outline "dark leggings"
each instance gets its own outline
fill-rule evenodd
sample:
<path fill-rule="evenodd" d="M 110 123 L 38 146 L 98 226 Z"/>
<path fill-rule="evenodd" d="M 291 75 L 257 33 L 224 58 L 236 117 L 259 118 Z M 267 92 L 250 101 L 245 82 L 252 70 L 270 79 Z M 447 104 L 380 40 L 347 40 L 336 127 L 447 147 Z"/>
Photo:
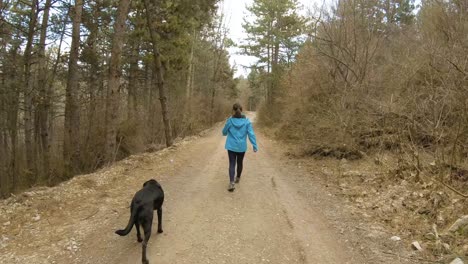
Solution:
<path fill-rule="evenodd" d="M 230 182 L 234 182 L 234 178 L 236 161 L 237 161 L 237 177 L 240 177 L 242 172 L 243 166 L 243 161 L 245 153 L 246 152 L 236 152 L 228 150 L 229 162 L 229 172 Z"/>

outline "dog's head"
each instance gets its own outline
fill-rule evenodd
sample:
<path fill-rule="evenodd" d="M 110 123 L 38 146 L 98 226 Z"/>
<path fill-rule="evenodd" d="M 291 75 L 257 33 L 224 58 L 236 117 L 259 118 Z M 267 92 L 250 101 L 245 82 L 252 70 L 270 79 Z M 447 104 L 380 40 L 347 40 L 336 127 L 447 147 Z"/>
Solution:
<path fill-rule="evenodd" d="M 155 180 L 153 179 L 151 179 L 147 181 L 143 184 L 143 187 L 146 187 L 147 185 L 161 187 L 159 183 Z"/>

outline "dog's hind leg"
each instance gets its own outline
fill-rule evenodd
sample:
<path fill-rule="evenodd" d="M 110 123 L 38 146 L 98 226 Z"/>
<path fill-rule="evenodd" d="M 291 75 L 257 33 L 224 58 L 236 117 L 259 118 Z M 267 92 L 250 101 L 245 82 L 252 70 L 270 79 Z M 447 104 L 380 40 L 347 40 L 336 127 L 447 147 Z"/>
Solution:
<path fill-rule="evenodd" d="M 151 220 L 150 222 L 144 223 L 142 223 L 142 224 L 144 231 L 144 240 L 142 244 L 142 263 L 145 264 L 149 264 L 149 262 L 146 256 L 146 251 L 148 242 L 151 235 Z"/>
<path fill-rule="evenodd" d="M 163 233 L 162 224 L 162 207 L 161 207 L 157 210 L 158 220 L 158 233 Z"/>
<path fill-rule="evenodd" d="M 140 229 L 140 225 L 138 220 L 136 220 L 135 223 L 135 225 L 137 233 L 137 240 L 138 242 L 142 242 L 143 241 L 141 237 Z"/>

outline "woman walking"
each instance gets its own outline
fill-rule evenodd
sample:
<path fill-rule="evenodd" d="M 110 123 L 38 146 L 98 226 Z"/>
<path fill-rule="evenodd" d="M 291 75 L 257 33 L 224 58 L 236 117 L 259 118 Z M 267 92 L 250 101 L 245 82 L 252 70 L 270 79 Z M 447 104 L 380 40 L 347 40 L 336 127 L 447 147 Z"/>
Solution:
<path fill-rule="evenodd" d="M 229 158 L 229 177 L 230 181 L 228 191 L 232 192 L 235 188 L 235 183 L 239 183 L 243 167 L 243 161 L 245 153 L 247 149 L 247 144 L 246 140 L 248 136 L 253 147 L 253 151 L 257 153 L 258 149 L 256 139 L 251 122 L 242 113 L 242 106 L 237 103 L 233 105 L 233 113 L 232 117 L 228 118 L 222 132 L 223 136 L 227 136 L 225 147 L 227 149 Z M 237 173 L 236 178 L 234 181 L 235 169 L 237 163 Z"/>

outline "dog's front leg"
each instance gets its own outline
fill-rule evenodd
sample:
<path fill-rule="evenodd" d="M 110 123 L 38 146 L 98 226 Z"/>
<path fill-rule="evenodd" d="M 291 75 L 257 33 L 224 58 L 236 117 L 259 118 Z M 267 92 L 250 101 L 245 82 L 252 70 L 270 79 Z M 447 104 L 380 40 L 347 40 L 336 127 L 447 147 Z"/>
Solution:
<path fill-rule="evenodd" d="M 161 207 L 157 210 L 158 220 L 158 233 L 163 233 L 162 224 L 162 207 Z"/>

